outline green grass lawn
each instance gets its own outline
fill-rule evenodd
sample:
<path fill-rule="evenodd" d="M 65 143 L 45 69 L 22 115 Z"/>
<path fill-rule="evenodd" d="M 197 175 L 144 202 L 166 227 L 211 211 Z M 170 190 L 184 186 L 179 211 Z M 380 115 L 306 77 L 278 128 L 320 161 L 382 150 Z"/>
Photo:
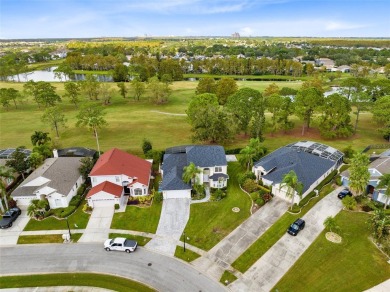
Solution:
<path fill-rule="evenodd" d="M 51 243 L 63 243 L 62 234 L 56 234 L 52 235 L 27 235 L 19 236 L 17 244 L 30 244 Z M 78 242 L 78 241 L 82 235 L 82 233 L 73 233 L 72 232 L 71 237 L 72 242 Z"/>
<path fill-rule="evenodd" d="M 245 272 L 259 259 L 285 234 L 287 229 L 289 225 L 297 219 L 301 217 L 309 211 L 315 204 L 332 190 L 328 185 L 320 192 L 320 196 L 313 199 L 304 207 L 300 213 L 295 215 L 287 212 L 284 214 L 261 236 L 242 254 L 232 263 L 232 267 L 233 267 L 243 273 Z"/>
<path fill-rule="evenodd" d="M 24 230 L 25 231 L 50 230 L 63 230 L 68 229 L 66 219 L 57 219 L 53 217 L 49 217 L 43 220 L 39 221 L 34 219 L 30 219 Z M 70 229 L 85 229 L 90 218 L 90 214 L 83 212 L 83 206 L 87 203 L 83 201 L 73 214 L 68 217 L 68 220 Z M 76 228 L 75 223 L 77 226 Z"/>
<path fill-rule="evenodd" d="M 180 246 L 176 246 L 176 248 L 174 256 L 183 260 L 187 262 L 191 262 L 196 259 L 200 257 L 200 255 L 195 252 L 192 251 L 188 249 L 184 252 L 184 248 Z"/>
<path fill-rule="evenodd" d="M 142 208 L 135 206 L 127 206 L 126 211 L 119 213 L 115 213 L 111 225 L 111 229 L 118 229 L 139 231 L 143 232 L 154 233 L 156 232 L 160 216 L 162 206 L 162 202 L 159 203 L 154 200 L 151 206 Z"/>
<path fill-rule="evenodd" d="M 109 233 L 109 238 L 124 237 L 128 239 L 134 240 L 137 241 L 137 242 L 139 246 L 143 246 L 147 244 L 151 239 L 152 238 L 140 236 L 127 234 L 119 233 Z"/>
<path fill-rule="evenodd" d="M 56 274 L 33 275 L 13 276 L 0 276 L 0 289 L 11 288 L 38 287 L 65 286 L 81 286 L 98 287 L 120 292 L 140 292 L 155 291 L 155 290 L 141 283 L 125 278 L 93 273 L 61 273 Z"/>
<path fill-rule="evenodd" d="M 190 127 L 185 116 L 172 116 L 161 114 L 154 111 L 184 114 L 190 100 L 195 93 L 197 82 L 185 81 L 179 81 L 172 84 L 172 93 L 167 104 L 157 105 L 150 102 L 148 92 L 138 101 L 133 100 L 131 89 L 126 100 L 119 95 L 117 86 L 113 83 L 108 83 L 115 92 L 112 97 L 111 104 L 105 107 L 108 125 L 99 131 L 99 139 L 103 152 L 114 146 L 136 154 L 142 154 L 141 146 L 143 138 L 148 138 L 152 143 L 154 149 L 161 150 L 173 146 L 192 143 Z M 0 149 L 8 147 L 15 147 L 23 145 L 32 149 L 30 138 L 34 131 L 40 131 L 49 132 L 52 138 L 56 137 L 54 131 L 47 125 L 40 120 L 43 112 L 30 98 L 16 109 L 12 105 L 8 111 L 1 107 L 0 114 L 2 139 L 0 139 Z M 329 140 L 321 138 L 313 120 L 313 127 L 305 136 L 301 136 L 301 121 L 295 117 L 291 117 L 297 126 L 287 133 L 280 132 L 273 135 L 266 132 L 264 145 L 271 151 L 284 145 L 301 139 L 306 140 L 311 139 L 341 149 L 349 145 L 358 150 L 363 150 L 368 144 L 382 144 L 386 142 L 376 130 L 377 126 L 372 122 L 371 113 L 362 113 L 357 134 L 349 138 Z M 75 127 L 78 110 L 66 97 L 60 105 L 67 119 L 66 128 L 60 128 L 60 137 L 59 142 L 62 147 L 82 146 L 96 148 L 96 142 L 92 134 L 87 129 Z M 262 91 L 273 81 L 238 81 L 239 88 L 249 87 Z M 225 145 L 228 149 L 245 146 L 250 138 L 240 135 L 232 142 Z M 281 81 L 275 83 L 281 88 L 286 86 L 298 89 L 301 85 L 300 81 Z M 0 88 L 6 88 L 11 87 L 23 91 L 23 83 L 9 82 L 0 82 Z M 64 96 L 64 83 L 56 82 L 51 84 L 56 87 L 59 95 Z M 94 103 L 81 95 L 81 103 Z M 22 115 L 24 123 L 15 123 Z M 356 115 L 351 114 L 353 121 Z M 101 100 L 95 103 L 102 104 Z M 127 136 L 123 133 L 132 133 Z"/>
<path fill-rule="evenodd" d="M 374 245 L 369 239 L 370 231 L 368 230 L 366 222 L 369 215 L 364 213 L 354 213 L 345 211 L 341 211 L 336 217 L 336 221 L 343 233 L 341 233 L 343 240 L 341 244 L 332 243 L 326 240 L 324 231 L 320 235 L 277 284 L 272 291 L 354 291 L 363 291 L 384 281 L 390 278 L 390 266 L 386 261 L 388 260 Z"/>
<path fill-rule="evenodd" d="M 236 276 L 227 270 L 226 269 L 221 277 L 220 282 L 226 286 L 231 283 L 234 282 L 237 278 Z"/>
<path fill-rule="evenodd" d="M 185 229 L 186 236 L 190 238 L 187 242 L 204 250 L 209 250 L 245 220 L 250 216 L 251 199 L 240 189 L 237 180 L 237 175 L 243 171 L 239 163 L 237 162 L 230 162 L 228 165 L 228 172 L 229 176 L 228 185 L 228 193 L 227 197 L 217 202 L 211 202 L 195 204 L 191 205 L 189 220 Z M 236 213 L 232 212 L 233 207 L 240 207 L 240 212 Z"/>

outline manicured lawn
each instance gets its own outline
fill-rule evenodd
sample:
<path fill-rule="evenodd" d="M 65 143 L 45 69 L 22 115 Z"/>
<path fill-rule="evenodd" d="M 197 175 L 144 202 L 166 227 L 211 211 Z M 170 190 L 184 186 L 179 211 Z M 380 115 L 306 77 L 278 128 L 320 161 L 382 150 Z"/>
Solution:
<path fill-rule="evenodd" d="M 236 276 L 227 270 L 226 269 L 221 277 L 220 282 L 226 286 L 231 283 L 234 282 L 237 278 Z"/>
<path fill-rule="evenodd" d="M 326 187 L 320 192 L 320 196 L 313 199 L 303 208 L 300 214 L 294 215 L 287 212 L 284 214 L 260 237 L 242 254 L 232 263 L 232 267 L 233 267 L 243 273 L 245 272 L 273 246 L 286 232 L 288 226 L 298 218 L 302 217 L 305 214 L 321 199 L 332 190 L 330 187 Z"/>
<path fill-rule="evenodd" d="M 332 243 L 326 240 L 324 231 L 320 235 L 277 284 L 272 291 L 363 291 L 384 281 L 390 278 L 390 266 L 386 261 L 388 260 L 374 245 L 369 239 L 370 232 L 366 223 L 369 215 L 364 213 L 354 213 L 345 211 L 341 211 L 336 217 L 336 221 L 342 231 L 342 236 L 343 240 L 341 244 Z"/>
<path fill-rule="evenodd" d="M 64 273 L 60 274 L 31 275 L 17 276 L 4 276 L 0 277 L 0 289 L 11 288 L 38 287 L 65 286 L 81 286 L 98 287 L 121 292 L 138 292 L 155 291 L 155 290 L 145 285 L 135 281 L 124 278 L 107 275 L 91 273 Z"/>
<path fill-rule="evenodd" d="M 39 221 L 34 219 L 30 219 L 24 230 L 25 231 L 50 230 L 68 230 L 66 219 L 57 219 L 53 217 L 49 217 L 43 220 Z M 74 213 L 68 217 L 68 220 L 70 229 L 85 229 L 87 225 L 90 215 L 82 211 L 83 205 L 87 203 L 83 201 Z M 77 226 L 76 228 L 75 223 Z"/>
<path fill-rule="evenodd" d="M 119 213 L 115 213 L 112 221 L 111 228 L 114 229 L 132 230 L 137 231 L 152 233 L 156 232 L 160 216 L 162 206 L 162 202 L 158 203 L 154 200 L 151 206 L 147 207 L 127 206 L 126 211 Z"/>
<path fill-rule="evenodd" d="M 187 242 L 204 250 L 209 250 L 250 216 L 251 199 L 238 187 L 237 176 L 243 170 L 238 162 L 230 162 L 228 165 L 228 172 L 229 176 L 228 185 L 228 193 L 227 197 L 217 202 L 211 202 L 195 204 L 191 205 L 189 220 L 185 229 L 186 236 L 190 238 Z M 232 211 L 233 206 L 240 208 L 240 212 L 236 213 Z"/>
<path fill-rule="evenodd" d="M 180 246 L 176 246 L 176 248 L 174 256 L 183 260 L 187 262 L 191 262 L 196 259 L 200 257 L 200 255 L 188 249 L 184 252 L 184 248 Z"/>
<path fill-rule="evenodd" d="M 134 240 L 137 241 L 137 242 L 139 246 L 143 246 L 147 244 L 151 239 L 152 238 L 140 236 L 127 234 L 119 233 L 109 233 L 109 238 L 124 237 L 128 239 Z"/>
<path fill-rule="evenodd" d="M 17 244 L 30 244 L 51 243 L 63 243 L 62 234 L 56 234 L 52 235 L 29 235 L 19 236 Z M 78 241 L 82 235 L 82 233 L 73 233 L 72 232 L 71 237 L 72 242 L 78 242 Z"/>

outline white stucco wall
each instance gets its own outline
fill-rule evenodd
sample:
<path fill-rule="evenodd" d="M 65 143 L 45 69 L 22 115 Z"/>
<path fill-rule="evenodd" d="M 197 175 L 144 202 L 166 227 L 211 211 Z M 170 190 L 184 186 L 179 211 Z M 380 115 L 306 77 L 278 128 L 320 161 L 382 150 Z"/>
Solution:
<path fill-rule="evenodd" d="M 204 179 L 205 168 L 208 168 L 209 170 L 209 177 L 216 173 L 222 173 L 227 175 L 227 166 L 215 166 L 211 167 L 199 168 L 203 171 L 201 173 L 197 175 L 197 178 L 200 184 L 202 184 L 205 182 Z M 215 167 L 221 167 L 222 169 L 223 170 L 219 172 L 215 172 Z M 209 180 L 210 184 L 210 187 L 215 187 L 214 184 L 215 182 L 211 180 Z M 227 180 L 225 180 L 223 188 L 227 186 Z"/>
<path fill-rule="evenodd" d="M 36 199 L 38 198 L 34 195 L 30 195 L 32 196 L 23 196 L 13 197 L 16 202 L 17 206 L 28 206 L 31 202 L 31 200 Z"/>
<path fill-rule="evenodd" d="M 132 182 L 132 179 L 125 175 L 108 175 L 104 176 L 91 176 L 91 184 L 93 188 L 97 185 L 106 181 L 108 181 L 114 184 L 121 186 L 123 186 L 123 182 L 126 181 L 130 183 Z M 150 178 L 150 174 L 149 176 L 148 185 L 145 185 L 139 182 L 137 182 L 130 186 L 130 190 L 136 188 L 142 188 L 143 190 L 143 195 L 147 195 L 148 193 Z M 132 196 L 135 193 L 131 193 Z"/>
<path fill-rule="evenodd" d="M 93 208 L 93 207 L 108 206 L 113 206 L 116 204 L 121 204 L 121 201 L 123 204 L 122 195 L 120 198 L 116 197 L 115 196 L 104 191 L 100 191 L 92 196 L 93 197 L 88 198 L 88 205 Z"/>
<path fill-rule="evenodd" d="M 130 195 L 133 196 L 138 196 L 135 194 L 135 190 L 137 189 L 141 189 L 142 191 L 142 195 L 140 196 L 144 196 L 148 195 L 148 186 L 145 185 L 141 183 L 137 182 L 138 183 L 135 183 L 129 187 L 130 191 Z"/>

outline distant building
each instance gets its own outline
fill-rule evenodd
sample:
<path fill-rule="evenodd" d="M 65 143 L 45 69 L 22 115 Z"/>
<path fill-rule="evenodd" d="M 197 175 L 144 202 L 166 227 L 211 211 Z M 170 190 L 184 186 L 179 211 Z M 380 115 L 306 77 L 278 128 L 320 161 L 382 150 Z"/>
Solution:
<path fill-rule="evenodd" d="M 240 38 L 240 34 L 238 32 L 234 32 L 232 35 L 232 38 Z"/>

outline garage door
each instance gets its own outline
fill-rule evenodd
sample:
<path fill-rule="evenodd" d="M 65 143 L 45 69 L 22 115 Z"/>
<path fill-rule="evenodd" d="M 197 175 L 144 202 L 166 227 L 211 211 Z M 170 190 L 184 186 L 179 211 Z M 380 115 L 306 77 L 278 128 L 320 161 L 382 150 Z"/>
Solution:
<path fill-rule="evenodd" d="M 115 204 L 115 199 L 101 199 L 97 200 L 93 200 L 92 199 L 93 207 L 101 207 L 114 206 Z"/>
<path fill-rule="evenodd" d="M 189 190 L 174 190 L 170 191 L 163 191 L 163 197 L 164 199 L 181 198 L 191 198 L 191 191 Z"/>

